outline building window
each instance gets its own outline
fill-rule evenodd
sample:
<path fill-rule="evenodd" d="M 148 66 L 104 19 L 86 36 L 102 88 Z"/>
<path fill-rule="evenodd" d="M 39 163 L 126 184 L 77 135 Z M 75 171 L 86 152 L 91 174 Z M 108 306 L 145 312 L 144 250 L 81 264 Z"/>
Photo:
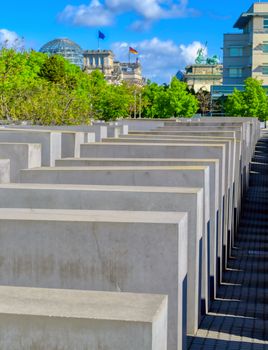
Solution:
<path fill-rule="evenodd" d="M 268 42 L 266 41 L 264 41 L 262 46 L 262 50 L 264 53 L 268 53 Z"/>
<path fill-rule="evenodd" d="M 262 71 L 263 75 L 268 75 L 268 63 L 266 66 L 265 64 L 262 68 Z"/>
<path fill-rule="evenodd" d="M 241 47 L 230 47 L 230 56 L 233 57 L 243 56 L 243 48 Z"/>
<path fill-rule="evenodd" d="M 232 78 L 238 78 L 242 77 L 242 68 L 229 68 L 229 77 Z"/>
<path fill-rule="evenodd" d="M 263 21 L 263 27 L 264 29 L 268 29 L 268 17 L 265 17 Z"/>

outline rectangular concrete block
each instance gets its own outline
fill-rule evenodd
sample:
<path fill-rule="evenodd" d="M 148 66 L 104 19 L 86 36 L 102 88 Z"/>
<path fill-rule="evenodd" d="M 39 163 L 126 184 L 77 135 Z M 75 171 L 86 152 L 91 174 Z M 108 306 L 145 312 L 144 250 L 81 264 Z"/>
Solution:
<path fill-rule="evenodd" d="M 73 167 L 59 168 L 61 167 L 49 168 L 38 168 L 31 170 L 25 170 L 21 171 L 21 182 L 28 183 L 72 184 L 97 185 L 142 186 L 189 187 L 200 187 L 204 189 L 204 194 L 203 215 L 204 219 L 203 224 L 203 242 L 202 265 L 202 286 L 201 290 L 202 300 L 202 309 L 204 314 L 210 300 L 210 282 L 209 277 L 210 271 L 208 254 L 209 254 L 208 248 L 210 245 L 209 239 L 210 235 L 210 201 L 209 168 L 206 166 L 169 166 L 141 167 L 83 167 L 77 168 Z"/>
<path fill-rule="evenodd" d="M 162 295 L 130 293 L 103 292 L 36 288 L 14 287 L 0 286 L 0 346 L 1 350 L 43 349 L 74 349 L 81 350 L 85 349 L 132 350 L 167 350 L 167 297 Z"/>
<path fill-rule="evenodd" d="M 223 201 L 225 191 L 223 187 L 225 182 L 225 173 L 219 172 L 219 159 L 163 159 L 129 158 L 131 159 L 123 158 L 69 158 L 56 161 L 56 166 L 103 166 L 190 166 L 209 166 L 210 190 L 210 220 L 211 234 L 210 232 L 211 244 L 210 251 L 211 295 L 215 295 L 217 282 L 219 280 L 219 276 L 217 276 L 217 253 L 218 249 L 217 244 L 218 240 L 219 230 L 222 226 L 222 199 Z"/>
<path fill-rule="evenodd" d="M 170 211 L 177 212 L 186 211 L 188 214 L 188 279 L 187 302 L 187 330 L 189 334 L 195 334 L 201 319 L 201 283 L 202 273 L 200 261 L 202 253 L 203 211 L 203 189 L 199 188 L 150 187 L 132 186 L 99 186 L 65 185 L 29 184 L 11 184 L 7 185 L 0 185 L 0 206 L 7 208 L 23 208 L 93 210 L 106 210 L 157 211 Z"/>
<path fill-rule="evenodd" d="M 0 143 L 0 158 L 6 158 L 10 160 L 10 182 L 19 182 L 20 178 L 20 173 L 21 169 L 24 169 L 38 167 L 41 165 L 41 145 L 32 143 L 28 144 L 18 143 Z"/>
<path fill-rule="evenodd" d="M 62 140 L 61 147 L 61 157 L 65 158 L 66 157 L 80 157 L 80 147 L 85 141 L 85 133 L 81 132 L 68 132 L 70 131 L 64 132 L 62 130 L 61 135 Z"/>
<path fill-rule="evenodd" d="M 131 158 L 162 158 L 160 159 L 169 158 L 198 158 L 219 159 L 220 165 L 220 173 L 225 173 L 228 168 L 225 164 L 226 158 L 226 146 L 222 144 L 209 144 L 183 143 L 173 144 L 165 143 L 167 144 L 157 143 L 151 144 L 145 141 L 144 143 L 101 143 L 89 145 L 81 145 L 81 157 L 86 158 Z M 227 235 L 228 229 L 227 212 L 228 214 L 228 198 L 227 179 L 225 185 L 225 192 L 223 202 L 223 209 L 220 213 L 223 217 L 224 226 L 220 232 L 218 258 L 219 266 L 224 259 L 223 254 L 224 251 L 222 246 L 223 238 Z M 218 274 L 222 274 L 220 270 Z"/>
<path fill-rule="evenodd" d="M 111 291 L 158 294 L 168 295 L 168 349 L 186 349 L 186 322 L 187 318 L 186 307 L 187 275 L 187 213 L 161 212 L 99 211 L 86 211 L 31 209 L 0 209 L 0 237 L 1 241 L 0 252 L 1 263 L 0 270 L 0 284 L 16 286 Z"/>
<path fill-rule="evenodd" d="M 93 131 L 95 134 L 96 142 L 101 142 L 103 138 L 107 138 L 108 136 L 108 129 L 106 125 L 97 124 L 90 126 L 90 131 Z"/>
<path fill-rule="evenodd" d="M 121 126 L 117 125 L 108 125 L 107 128 L 107 137 L 112 138 L 118 138 L 120 135 L 122 130 Z"/>
<path fill-rule="evenodd" d="M 10 160 L 8 159 L 0 159 L 0 184 L 5 184 L 10 183 Z"/>
<path fill-rule="evenodd" d="M 87 132 L 89 133 L 85 133 L 85 143 L 91 143 L 96 142 L 96 136 L 94 132 Z"/>
<path fill-rule="evenodd" d="M 124 119 L 119 122 L 122 125 L 127 125 L 129 129 L 129 132 L 138 130 L 149 131 L 157 128 L 158 127 L 163 127 L 164 125 L 164 120 L 158 119 Z"/>
<path fill-rule="evenodd" d="M 53 131 L 61 134 L 61 157 L 80 157 L 80 145 L 83 143 L 88 143 L 96 141 L 94 132 L 90 131 L 91 130 L 89 126 L 44 126 L 28 125 L 26 126 L 12 126 L 12 129 L 16 129 L 21 130 L 19 129 L 29 130 L 53 132 Z"/>
<path fill-rule="evenodd" d="M 28 143 L 36 143 L 41 144 L 42 157 L 41 161 L 43 166 L 54 166 L 55 160 L 61 158 L 61 133 L 57 132 L 49 131 L 37 130 L 4 128 L 0 128 L 0 142 Z"/>
<path fill-rule="evenodd" d="M 225 191 L 227 193 L 225 206 L 227 211 L 227 215 L 225 217 L 225 225 L 226 229 L 223 234 L 223 246 L 225 247 L 224 254 L 225 267 L 227 263 L 227 257 L 230 253 L 230 249 L 227 248 L 231 246 L 231 242 L 233 217 L 235 210 L 234 202 L 235 182 L 235 163 L 234 165 L 236 151 L 235 148 L 236 144 L 235 142 L 235 138 L 223 138 L 200 140 L 193 137 L 186 138 L 180 139 L 168 139 L 170 138 L 162 139 L 154 139 L 153 136 L 150 138 L 146 138 L 146 143 L 152 143 L 150 144 L 159 143 L 171 144 L 190 143 L 202 144 L 205 142 L 212 145 L 215 144 L 224 144 L 226 149 L 225 156 L 225 178 L 227 181 L 225 185 L 226 186 Z M 114 139 L 112 140 L 108 139 L 104 139 L 103 142 L 107 142 L 116 143 L 120 142 L 133 143 L 144 143 L 144 139 L 141 137 L 132 139 L 124 138 Z M 240 183 L 240 176 L 239 178 L 238 178 Z M 236 185 L 239 186 L 239 182 Z"/>

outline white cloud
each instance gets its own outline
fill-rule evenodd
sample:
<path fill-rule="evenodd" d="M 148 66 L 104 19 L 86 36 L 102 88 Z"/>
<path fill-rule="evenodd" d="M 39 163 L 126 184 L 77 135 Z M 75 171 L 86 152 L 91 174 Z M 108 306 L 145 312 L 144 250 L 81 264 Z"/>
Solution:
<path fill-rule="evenodd" d="M 153 21 L 161 19 L 194 16 L 199 13 L 195 10 L 188 7 L 188 0 L 110 0 L 91 0 L 88 5 L 83 4 L 78 6 L 67 5 L 59 16 L 60 20 L 74 25 L 87 26 L 107 26 L 112 24 L 118 15 L 129 12 L 134 12 L 140 19 L 133 23 L 133 27 L 141 28 L 144 21 L 146 27 Z"/>
<path fill-rule="evenodd" d="M 20 48 L 23 46 L 24 42 L 23 38 L 20 37 L 16 32 L 10 31 L 6 29 L 0 29 L 0 45 L 3 45 L 7 47 L 11 47 Z"/>
<path fill-rule="evenodd" d="M 67 5 L 63 11 L 59 16 L 59 20 L 65 22 L 71 23 L 72 25 L 93 27 L 96 26 L 107 26 L 112 24 L 114 20 L 114 14 L 102 4 L 97 0 L 92 0 L 89 5 L 85 5 L 75 6 Z"/>
<path fill-rule="evenodd" d="M 160 83 L 169 82 L 170 78 L 176 74 L 178 70 L 183 70 L 186 65 L 194 63 L 199 48 L 204 48 L 206 53 L 204 45 L 197 41 L 195 41 L 187 45 L 183 44 L 178 45 L 171 40 L 163 41 L 156 37 L 150 40 L 146 40 L 138 42 L 129 43 L 123 42 L 117 42 L 112 45 L 112 49 L 115 54 L 117 59 L 124 61 L 128 61 L 128 49 L 130 45 L 138 51 L 143 70 L 143 75 L 147 78 Z"/>

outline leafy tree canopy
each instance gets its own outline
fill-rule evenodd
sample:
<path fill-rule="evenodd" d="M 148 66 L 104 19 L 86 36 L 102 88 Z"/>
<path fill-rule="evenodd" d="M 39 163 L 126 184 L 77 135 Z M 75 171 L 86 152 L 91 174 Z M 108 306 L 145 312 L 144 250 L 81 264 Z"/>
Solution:
<path fill-rule="evenodd" d="M 169 85 L 159 85 L 150 81 L 143 87 L 123 83 L 114 85 L 107 83 L 101 71 L 96 70 L 88 74 L 58 55 L 47 56 L 46 54 L 33 51 L 19 51 L 13 48 L 1 47 L 0 52 L 0 118 L 11 120 L 26 120 L 36 124 L 52 125 L 89 123 L 91 119 L 101 119 L 107 121 L 121 118 L 139 116 L 153 118 L 165 118 L 177 116 L 191 117 L 198 110 L 198 101 L 187 89 L 187 85 L 174 78 Z"/>
<path fill-rule="evenodd" d="M 239 91 L 235 89 L 234 93 L 228 97 L 225 106 L 226 115 L 232 116 L 253 117 L 257 117 L 261 120 L 267 120 L 268 116 L 268 100 L 265 89 L 262 86 L 262 82 L 254 78 L 249 78 L 245 80 L 245 91 Z"/>

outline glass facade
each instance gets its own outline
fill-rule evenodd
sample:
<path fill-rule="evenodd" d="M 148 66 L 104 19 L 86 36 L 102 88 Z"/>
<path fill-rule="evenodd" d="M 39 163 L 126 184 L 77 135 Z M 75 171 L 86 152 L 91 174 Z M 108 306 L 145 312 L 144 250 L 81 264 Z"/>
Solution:
<path fill-rule="evenodd" d="M 264 41 L 262 47 L 262 49 L 264 53 L 268 53 L 268 41 Z"/>
<path fill-rule="evenodd" d="M 268 28 L 268 17 L 266 16 L 263 20 L 263 28 L 266 29 Z"/>
<path fill-rule="evenodd" d="M 233 68 L 229 68 L 229 77 L 232 78 L 238 78 L 242 77 L 242 68 L 238 68 L 234 67 Z"/>
<path fill-rule="evenodd" d="M 239 57 L 243 56 L 243 47 L 238 47 L 239 46 L 235 47 L 230 47 L 230 56 L 233 57 Z"/>
<path fill-rule="evenodd" d="M 72 41 L 68 39 L 56 39 L 54 40 L 49 42 L 43 46 L 41 47 L 40 52 L 46 53 L 50 55 L 57 54 L 62 56 L 70 62 L 80 67 L 81 68 L 83 68 L 83 51 L 79 45 Z"/>
<path fill-rule="evenodd" d="M 268 75 L 268 63 L 266 66 L 265 64 L 262 68 L 262 71 L 263 75 Z"/>

